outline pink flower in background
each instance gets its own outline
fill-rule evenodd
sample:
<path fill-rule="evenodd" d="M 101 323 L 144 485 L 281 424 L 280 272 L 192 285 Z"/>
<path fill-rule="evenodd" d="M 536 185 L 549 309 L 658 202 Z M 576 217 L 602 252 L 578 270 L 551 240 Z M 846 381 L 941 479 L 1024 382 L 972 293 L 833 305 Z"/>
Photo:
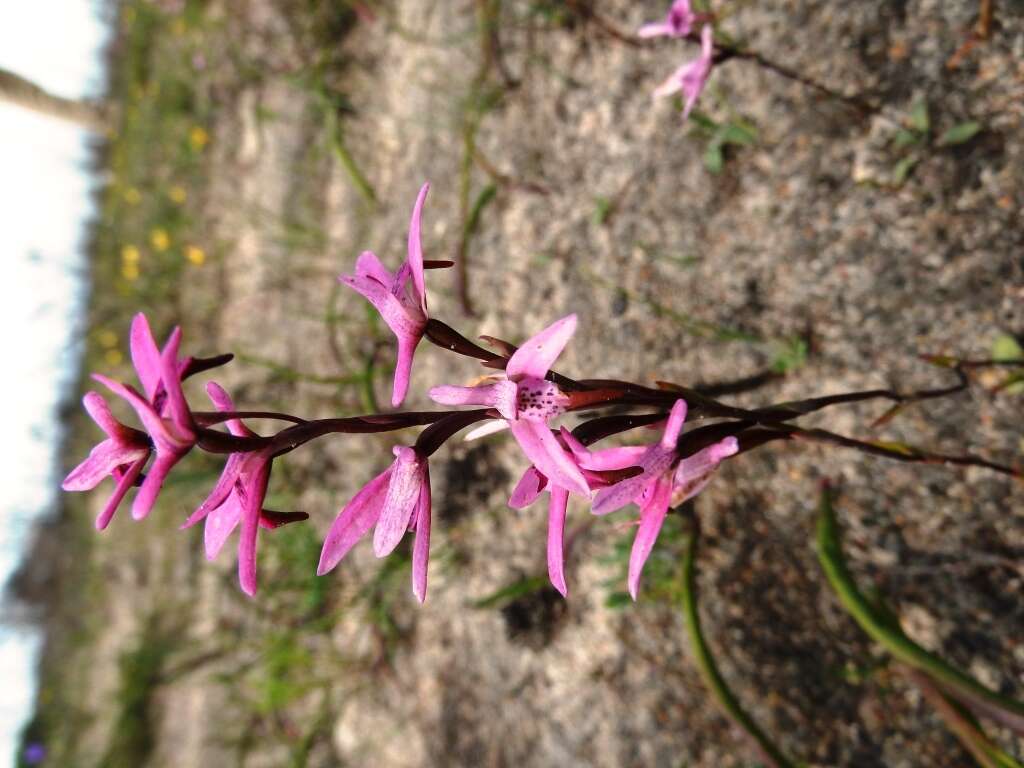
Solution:
<path fill-rule="evenodd" d="M 127 401 L 136 412 L 143 424 L 155 449 L 155 458 L 133 502 L 132 514 L 135 519 L 143 519 L 150 512 L 170 470 L 195 445 L 196 433 L 191 414 L 183 393 L 181 383 L 182 365 L 178 358 L 181 335 L 180 329 L 175 327 L 162 353 L 157 360 L 148 358 L 136 360 L 136 366 L 145 390 L 152 393 L 152 402 L 132 387 L 112 380 L 99 374 L 94 374 L 93 378 Z M 169 418 L 163 418 L 163 410 L 169 411 Z M 133 342 L 133 360 L 135 357 L 135 346 Z"/>
<path fill-rule="evenodd" d="M 428 395 L 437 403 L 448 405 L 483 405 L 496 408 L 506 420 L 516 440 L 531 463 L 555 485 L 583 495 L 589 495 L 589 488 L 580 469 L 572 457 L 560 444 L 549 428 L 547 421 L 565 412 L 570 399 L 553 383 L 544 378 L 576 330 L 576 314 L 572 314 L 557 321 L 528 340 L 508 359 L 504 378 L 493 384 L 475 387 L 441 386 L 432 388 Z"/>
<path fill-rule="evenodd" d="M 116 420 L 102 396 L 95 392 L 87 392 L 82 401 L 87 411 L 108 437 L 92 449 L 87 459 L 70 472 L 63 482 L 61 487 L 66 491 L 85 491 L 96 487 L 105 477 L 110 476 L 115 480 L 115 490 L 95 521 L 96 528 L 102 530 L 106 528 L 122 499 L 138 478 L 151 453 L 151 444 L 147 434 L 126 426 Z"/>
<path fill-rule="evenodd" d="M 627 581 L 631 596 L 636 599 L 642 570 L 657 538 L 670 506 L 681 504 L 702 490 L 720 461 L 738 451 L 736 437 L 728 437 L 682 460 L 678 460 L 677 443 L 686 415 L 686 403 L 680 399 L 673 405 L 660 442 L 646 448 L 641 456 L 633 456 L 632 461 L 643 469 L 642 473 L 597 492 L 592 509 L 594 514 L 603 515 L 613 512 L 631 503 L 636 503 L 640 508 L 640 523 L 630 556 Z M 621 464 L 630 458 L 614 447 L 607 452 L 596 452 L 594 460 L 581 459 L 581 465 L 591 469 L 612 468 L 609 464 Z"/>
<path fill-rule="evenodd" d="M 431 502 L 428 460 L 409 447 L 396 445 L 394 452 L 396 459 L 387 469 L 364 486 L 341 511 L 333 523 L 324 542 L 317 573 L 322 575 L 332 570 L 356 543 L 374 526 L 373 547 L 376 557 L 385 557 L 397 547 L 407 530 L 415 530 L 412 561 L 412 582 L 414 595 L 422 603 L 426 596 L 431 516 Z"/>
<path fill-rule="evenodd" d="M 654 97 L 659 98 L 682 92 L 684 99 L 683 120 L 687 119 L 689 114 L 704 88 L 712 67 L 713 51 L 713 33 L 710 25 L 706 25 L 702 28 L 701 37 L 701 52 L 698 58 L 684 65 L 677 70 L 660 86 L 654 92 Z"/>
<path fill-rule="evenodd" d="M 690 0 L 676 0 L 672 4 L 667 15 L 663 21 L 646 24 L 641 27 L 636 34 L 643 38 L 649 38 L 661 36 L 684 37 L 688 35 L 692 29 L 693 25 L 699 17 L 692 12 Z"/>
<path fill-rule="evenodd" d="M 422 209 L 430 184 L 423 184 L 415 203 L 409 229 L 407 259 L 393 275 L 381 263 L 374 253 L 366 251 L 358 257 L 354 276 L 343 275 L 338 279 L 365 297 L 377 310 L 396 337 L 398 346 L 392 398 L 392 405 L 397 407 L 403 402 L 408 389 L 414 352 L 422 337 L 428 320 L 424 275 L 423 255 L 420 235 Z"/>

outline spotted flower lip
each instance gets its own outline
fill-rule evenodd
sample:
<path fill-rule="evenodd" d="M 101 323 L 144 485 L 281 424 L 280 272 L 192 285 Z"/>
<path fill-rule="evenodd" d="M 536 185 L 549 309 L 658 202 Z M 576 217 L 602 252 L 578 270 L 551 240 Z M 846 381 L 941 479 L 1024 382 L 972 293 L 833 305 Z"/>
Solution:
<path fill-rule="evenodd" d="M 395 462 L 364 486 L 340 512 L 333 523 L 324 542 L 317 571 L 319 576 L 331 571 L 361 538 L 374 526 L 373 549 L 376 557 L 384 557 L 395 550 L 407 530 L 415 530 L 412 559 L 412 586 L 415 597 L 422 603 L 426 598 L 431 516 L 431 498 L 428 460 L 408 446 L 395 446 Z"/>
<path fill-rule="evenodd" d="M 569 399 L 556 385 L 545 378 L 554 362 L 564 349 L 577 327 L 577 315 L 570 314 L 547 327 L 529 339 L 512 354 L 505 366 L 505 378 L 495 383 L 474 387 L 440 386 L 430 389 L 429 396 L 435 402 L 446 405 L 482 405 L 496 408 L 506 420 L 515 439 L 531 463 L 557 486 L 582 495 L 589 495 L 590 491 L 583 474 L 570 453 L 561 446 L 548 425 L 549 420 L 565 412 L 570 403 Z"/>
<path fill-rule="evenodd" d="M 694 24 L 700 17 L 692 11 L 690 0 L 674 0 L 664 20 L 643 25 L 637 33 L 640 38 L 650 38 L 662 36 L 666 36 L 678 38 L 687 36 L 691 31 Z"/>
<path fill-rule="evenodd" d="M 425 183 L 421 188 L 414 206 L 409 229 L 407 259 L 393 275 L 371 251 L 364 251 L 357 260 L 354 275 L 341 275 L 338 280 L 357 291 L 375 307 L 397 339 L 397 357 L 391 404 L 396 407 L 403 402 L 408 390 L 414 353 L 424 333 L 428 318 L 424 273 L 424 263 L 421 240 L 421 221 L 423 205 L 429 189 L 429 183 Z"/>
<path fill-rule="evenodd" d="M 681 92 L 684 98 L 683 120 L 686 120 L 704 88 L 711 71 L 713 59 L 713 32 L 710 25 L 704 25 L 701 32 L 701 52 L 698 58 L 685 64 L 679 68 L 657 88 L 653 92 L 654 98 L 661 98 Z"/>

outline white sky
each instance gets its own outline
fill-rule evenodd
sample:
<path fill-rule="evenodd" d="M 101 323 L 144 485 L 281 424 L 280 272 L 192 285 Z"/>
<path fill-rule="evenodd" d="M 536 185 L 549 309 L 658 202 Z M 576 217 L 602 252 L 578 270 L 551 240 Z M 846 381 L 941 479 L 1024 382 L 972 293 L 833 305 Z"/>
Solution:
<path fill-rule="evenodd" d="M 0 450 L 0 583 L 5 582 L 19 559 L 32 521 L 46 510 L 59 485 L 55 472 L 56 428 L 53 414 L 61 387 L 74 373 L 72 344 L 78 334 L 73 326 L 80 296 L 79 276 L 84 273 L 84 224 L 91 211 L 83 130 L 0 103 L 0 266 L 0 326 L 3 339 L 4 376 L 0 377 L 0 400 L 4 405 L 5 444 Z M 108 32 L 99 19 L 97 4 L 91 0 L 32 0 L 9 5 L 0 24 L 0 66 L 27 77 L 55 93 L 75 98 L 98 93 L 102 84 L 99 51 Z M 17 738 L 32 707 L 38 639 L 30 633 L 0 629 L 0 768 L 15 765 Z"/>

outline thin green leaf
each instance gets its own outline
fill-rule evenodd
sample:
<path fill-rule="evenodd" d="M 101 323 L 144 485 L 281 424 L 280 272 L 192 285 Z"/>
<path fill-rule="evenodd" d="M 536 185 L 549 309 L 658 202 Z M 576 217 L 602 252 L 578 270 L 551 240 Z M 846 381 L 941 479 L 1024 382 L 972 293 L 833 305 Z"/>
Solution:
<path fill-rule="evenodd" d="M 982 130 L 982 125 L 976 121 L 967 121 L 954 126 L 941 135 L 937 142 L 939 147 L 953 146 L 965 143 L 970 140 Z"/>
<path fill-rule="evenodd" d="M 919 161 L 919 157 L 915 155 L 909 155 L 898 161 L 894 167 L 893 172 L 893 183 L 898 186 L 902 185 L 906 180 L 915 166 Z"/>
<path fill-rule="evenodd" d="M 919 99 L 913 104 L 909 117 L 909 123 L 914 130 L 920 133 L 927 133 L 930 129 L 930 117 L 927 102 L 923 99 Z"/>

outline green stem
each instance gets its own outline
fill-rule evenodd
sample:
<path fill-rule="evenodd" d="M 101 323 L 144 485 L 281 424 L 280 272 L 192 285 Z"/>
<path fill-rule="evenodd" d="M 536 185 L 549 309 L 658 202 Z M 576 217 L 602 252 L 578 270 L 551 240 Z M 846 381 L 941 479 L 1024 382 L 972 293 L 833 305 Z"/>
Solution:
<path fill-rule="evenodd" d="M 986 716 L 1020 733 L 1024 731 L 1024 704 L 992 691 L 964 673 L 910 640 L 893 620 L 887 620 L 864 596 L 857 587 L 843 557 L 839 529 L 831 499 L 831 491 L 827 487 L 822 491 L 817 528 L 818 555 L 828 581 L 843 606 L 867 634 L 901 662 L 928 675 L 946 692 L 961 700 L 979 714 Z"/>
<path fill-rule="evenodd" d="M 683 564 L 682 602 L 688 635 L 698 668 L 705 682 L 728 717 L 753 739 L 766 760 L 776 768 L 792 768 L 793 764 L 784 754 L 760 729 L 749 714 L 744 710 L 722 677 L 713 658 L 702 632 L 697 604 L 697 596 L 694 573 L 694 564 L 697 552 L 698 532 L 695 525 L 691 525 L 691 530 L 687 536 Z"/>

